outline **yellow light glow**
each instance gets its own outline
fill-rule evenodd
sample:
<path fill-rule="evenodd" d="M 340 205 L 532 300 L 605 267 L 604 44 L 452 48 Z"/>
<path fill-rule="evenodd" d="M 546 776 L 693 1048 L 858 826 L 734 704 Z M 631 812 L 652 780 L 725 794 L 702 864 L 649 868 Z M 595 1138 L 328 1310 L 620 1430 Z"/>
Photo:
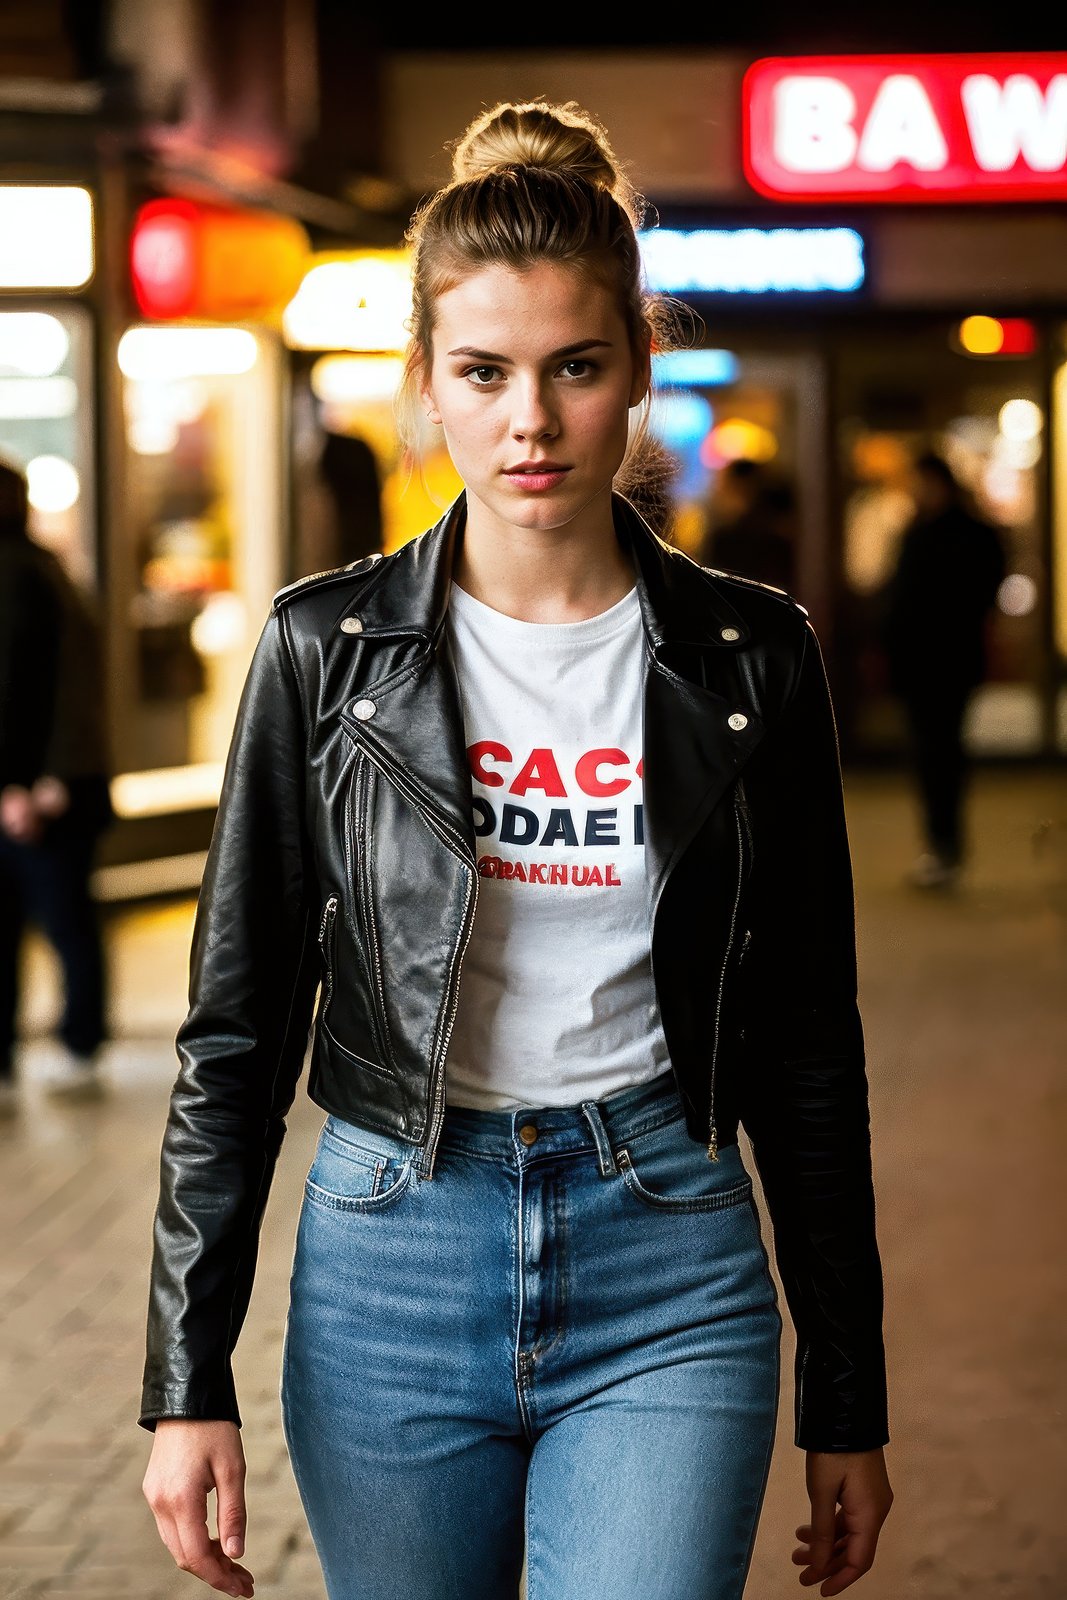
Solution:
<path fill-rule="evenodd" d="M 59 319 L 47 313 L 35 312 L 0 312 L 0 374 L 44 378 L 54 375 L 65 362 L 69 349 L 69 335 Z"/>
<path fill-rule="evenodd" d="M 962 320 L 958 332 L 959 343 L 966 352 L 977 355 L 996 354 L 1002 347 L 1004 339 L 1003 329 L 999 321 L 987 316 L 975 315 Z"/>
<path fill-rule="evenodd" d="M 1036 439 L 1042 431 L 1044 420 L 1041 408 L 1033 401 L 1021 397 L 1004 402 L 998 414 L 998 425 L 1001 433 L 1007 438 L 1015 442 L 1024 442 Z"/>
<path fill-rule="evenodd" d="M 80 483 L 77 471 L 69 461 L 55 455 L 41 455 L 32 459 L 26 467 L 27 487 L 29 503 L 37 510 L 46 513 L 59 513 L 70 509 L 78 500 L 80 493 Z"/>
<path fill-rule="evenodd" d="M 312 391 L 323 404 L 343 405 L 364 402 L 391 400 L 395 394 L 403 371 L 403 361 L 395 356 L 353 355 L 326 355 L 315 362 L 311 370 L 310 379 Z"/>
<path fill-rule="evenodd" d="M 402 250 L 375 250 L 320 257 L 306 274 L 297 293 L 285 309 L 282 320 L 284 338 L 291 348 L 385 352 L 403 351 L 408 340 L 407 321 L 412 311 L 409 252 Z"/>
<path fill-rule="evenodd" d="M 760 461 L 769 461 L 777 454 L 778 442 L 775 436 L 769 429 L 741 418 L 728 418 L 716 426 L 708 436 L 712 450 L 721 460 L 732 460 L 744 458 Z"/>
<path fill-rule="evenodd" d="M 140 381 L 160 382 L 193 377 L 239 375 L 252 370 L 257 358 L 257 344 L 253 334 L 244 329 L 175 326 L 128 329 L 119 342 L 117 355 L 120 369 L 126 377 Z"/>
<path fill-rule="evenodd" d="M 178 424 L 171 415 L 155 413 L 138 413 L 129 419 L 127 432 L 130 448 L 138 455 L 153 456 L 170 454 L 177 446 L 180 436 Z"/>
<path fill-rule="evenodd" d="M 130 381 L 124 396 L 128 436 L 132 450 L 141 455 L 167 454 L 177 446 L 181 427 L 196 421 L 203 413 L 208 401 L 208 385 L 201 378 L 176 378 L 168 381 Z"/>
<path fill-rule="evenodd" d="M 92 196 L 85 188 L 53 185 L 0 184 L 0 287 L 8 289 L 27 288 L 80 288 L 90 280 L 94 267 Z"/>
<path fill-rule="evenodd" d="M 1010 616 L 1024 616 L 1033 612 L 1038 600 L 1038 588 L 1033 578 L 1028 575 L 1016 572 L 1008 574 L 1003 580 L 997 591 L 996 602 L 998 609 L 1004 614 Z"/>
<path fill-rule="evenodd" d="M 224 591 L 210 595 L 190 627 L 190 635 L 194 648 L 203 656 L 224 656 L 243 644 L 247 633 L 247 614 L 244 601 L 232 592 Z"/>
<path fill-rule="evenodd" d="M 38 378 L 0 378 L 0 419 L 41 419 L 66 417 L 73 414 L 77 405 L 77 387 L 73 379 L 63 376 Z"/>
<path fill-rule="evenodd" d="M 210 809 L 218 805 L 224 769 L 223 762 L 194 764 L 176 768 L 153 769 L 119 774 L 112 778 L 110 787 L 112 802 L 118 815 L 125 818 L 164 816 L 174 811 Z"/>

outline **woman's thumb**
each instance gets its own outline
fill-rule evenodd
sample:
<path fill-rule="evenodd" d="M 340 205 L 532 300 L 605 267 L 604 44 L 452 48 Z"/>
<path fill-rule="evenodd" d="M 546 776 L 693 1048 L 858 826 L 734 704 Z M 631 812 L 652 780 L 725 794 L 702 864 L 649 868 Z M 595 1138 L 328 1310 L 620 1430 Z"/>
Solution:
<path fill-rule="evenodd" d="M 230 1484 L 217 1483 L 217 1516 L 219 1540 L 228 1557 L 239 1558 L 244 1552 L 244 1548 L 247 1518 L 242 1485 L 239 1481 Z"/>

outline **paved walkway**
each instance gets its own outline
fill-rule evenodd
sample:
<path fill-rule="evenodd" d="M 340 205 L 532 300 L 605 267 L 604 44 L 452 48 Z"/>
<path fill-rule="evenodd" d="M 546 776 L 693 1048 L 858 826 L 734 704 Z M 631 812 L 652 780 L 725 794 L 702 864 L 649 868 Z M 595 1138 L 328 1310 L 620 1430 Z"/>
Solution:
<path fill-rule="evenodd" d="M 897 1497 L 874 1570 L 850 1591 L 869 1600 L 1063 1600 L 1067 1587 L 1064 1321 L 1067 1305 L 1063 1170 L 1067 1115 L 1067 788 L 1062 775 L 986 774 L 975 787 L 973 817 L 978 846 L 970 883 L 954 898 L 925 897 L 900 885 L 914 846 L 911 800 L 897 778 L 852 776 L 848 796 L 857 871 L 861 988 L 867 1030 L 891 1383 L 890 1471 Z M 38 1084 L 58 980 L 47 949 L 30 944 L 23 1061 L 27 1103 L 20 1119 L 0 1126 L 0 1190 L 5 1225 L 0 1267 L 0 1593 L 8 1600 L 67 1595 L 100 1600 L 170 1600 L 210 1592 L 172 1566 L 139 1490 L 151 1439 L 137 1424 L 149 1244 L 161 1130 L 175 1065 L 171 1038 L 184 1010 L 190 903 L 108 912 L 117 1037 L 108 1067 L 114 1091 L 102 1105 L 60 1108 L 43 1099 Z M 300 1093 L 269 1206 L 259 1277 L 235 1366 L 245 1419 L 250 1521 L 248 1556 L 260 1600 L 323 1600 L 323 1589 L 290 1474 L 278 1414 L 278 1373 L 292 1245 L 302 1180 L 322 1117 Z M 792 1329 L 786 1321 L 780 1430 L 747 1593 L 754 1600 L 803 1594 L 790 1558 L 794 1528 L 807 1517 L 802 1454 L 792 1445 Z"/>

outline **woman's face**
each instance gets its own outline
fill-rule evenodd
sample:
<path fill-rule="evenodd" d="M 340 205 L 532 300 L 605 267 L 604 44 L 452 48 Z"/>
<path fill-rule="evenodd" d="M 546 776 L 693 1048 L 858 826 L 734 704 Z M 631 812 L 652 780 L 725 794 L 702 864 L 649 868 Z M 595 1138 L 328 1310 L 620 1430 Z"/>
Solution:
<path fill-rule="evenodd" d="M 625 454 L 629 409 L 641 401 L 648 387 L 648 359 L 635 360 L 622 314 L 611 291 L 574 269 L 545 261 L 523 272 L 497 264 L 476 270 L 437 298 L 431 367 L 420 393 L 431 420 L 441 424 L 452 460 L 466 487 L 469 515 L 525 530 L 553 530 L 604 512 L 610 505 L 611 484 Z"/>

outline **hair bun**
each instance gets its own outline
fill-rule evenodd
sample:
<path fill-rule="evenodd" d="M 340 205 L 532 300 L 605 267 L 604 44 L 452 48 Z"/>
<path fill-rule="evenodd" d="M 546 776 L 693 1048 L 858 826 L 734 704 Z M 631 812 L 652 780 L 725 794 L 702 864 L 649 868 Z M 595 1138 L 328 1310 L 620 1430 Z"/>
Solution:
<path fill-rule="evenodd" d="M 627 207 L 632 191 L 620 174 L 618 164 L 605 133 L 592 117 L 574 102 L 559 105 L 539 100 L 520 103 L 502 102 L 474 119 L 453 149 L 453 179 L 460 181 L 481 177 L 503 168 L 518 165 L 550 169 L 578 176 L 612 193 Z"/>

